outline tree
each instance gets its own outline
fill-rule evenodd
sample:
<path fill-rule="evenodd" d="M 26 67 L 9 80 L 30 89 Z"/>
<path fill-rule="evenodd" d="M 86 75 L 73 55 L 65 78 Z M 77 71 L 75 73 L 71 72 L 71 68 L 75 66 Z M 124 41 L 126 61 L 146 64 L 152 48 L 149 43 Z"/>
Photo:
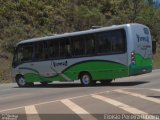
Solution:
<path fill-rule="evenodd" d="M 8 51 L 12 51 L 14 45 L 18 42 L 22 40 L 31 38 L 36 37 L 40 37 L 57 33 L 62 33 L 82 30 L 89 29 L 93 26 L 97 25 L 102 26 L 107 26 L 117 24 L 131 23 L 135 22 L 145 24 L 151 28 L 152 34 L 158 42 L 160 37 L 159 31 L 160 32 L 159 28 L 160 24 L 160 10 L 155 8 L 151 4 L 154 2 L 151 0 L 60 0 L 62 1 L 56 0 L 14 0 L 6 0 L 4 1 L 0 0 L 0 48 Z"/>

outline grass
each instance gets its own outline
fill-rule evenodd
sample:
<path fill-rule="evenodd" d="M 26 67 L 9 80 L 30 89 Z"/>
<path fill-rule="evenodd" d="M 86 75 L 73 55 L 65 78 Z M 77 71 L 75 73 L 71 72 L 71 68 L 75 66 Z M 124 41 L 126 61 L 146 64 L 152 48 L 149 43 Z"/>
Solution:
<path fill-rule="evenodd" d="M 11 59 L 12 59 L 11 55 L 8 54 L 7 57 L 8 55 L 8 59 L 6 58 L 0 58 L 0 83 L 8 83 L 12 82 L 11 77 Z"/>
<path fill-rule="evenodd" d="M 153 56 L 153 59 L 154 69 L 160 69 L 160 45 L 158 46 L 157 47 L 157 51 L 156 55 Z"/>

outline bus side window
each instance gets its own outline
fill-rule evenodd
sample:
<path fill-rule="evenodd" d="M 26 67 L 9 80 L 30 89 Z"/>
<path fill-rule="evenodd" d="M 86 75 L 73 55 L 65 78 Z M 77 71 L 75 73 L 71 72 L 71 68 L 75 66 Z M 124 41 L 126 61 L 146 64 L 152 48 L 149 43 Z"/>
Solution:
<path fill-rule="evenodd" d="M 122 30 L 115 30 L 117 31 L 113 31 L 111 34 L 113 35 L 111 35 L 112 47 L 112 52 L 114 53 L 125 52 L 126 47 L 125 49 L 126 45 L 125 47 L 125 40 L 124 31 Z"/>
<path fill-rule="evenodd" d="M 67 38 L 63 38 L 59 40 L 60 42 L 60 57 L 63 58 L 71 57 L 71 45 L 70 40 L 66 37 Z"/>
<path fill-rule="evenodd" d="M 18 54 L 17 58 L 17 62 L 24 62 L 32 60 L 33 56 L 33 46 L 31 45 L 27 45 L 25 46 L 21 46 L 19 47 L 17 53 L 18 51 L 17 55 Z"/>
<path fill-rule="evenodd" d="M 54 59 L 59 57 L 59 41 L 57 40 L 51 40 L 53 41 L 49 41 L 48 44 L 49 48 L 48 46 L 49 57 L 50 59 Z"/>
<path fill-rule="evenodd" d="M 71 49 L 71 45 L 70 41 L 67 41 L 66 46 L 66 53 L 67 51 L 66 55 L 67 57 L 71 57 L 72 55 Z"/>
<path fill-rule="evenodd" d="M 79 51 L 79 42 L 81 41 L 74 41 L 73 39 L 72 44 L 72 55 L 75 56 L 80 54 Z"/>
<path fill-rule="evenodd" d="M 85 48 L 84 50 L 85 44 L 85 39 L 84 41 L 83 37 L 76 36 L 76 37 L 71 38 L 71 51 L 73 56 L 78 57 L 76 56 L 81 56 L 85 55 Z"/>
<path fill-rule="evenodd" d="M 91 55 L 95 53 L 95 42 L 94 38 L 90 36 L 86 36 L 85 39 L 86 37 L 85 43 L 86 41 L 85 48 L 85 55 Z M 92 36 L 93 36 L 93 35 L 92 34 Z"/>
<path fill-rule="evenodd" d="M 35 60 L 44 60 L 45 58 L 44 44 L 43 42 L 38 42 L 40 43 L 35 43 Z"/>
<path fill-rule="evenodd" d="M 113 34 L 111 38 L 112 44 L 112 52 L 117 52 L 118 44 L 118 40 L 116 36 L 114 35 Z"/>
<path fill-rule="evenodd" d="M 108 32 L 101 32 L 103 33 L 98 33 L 97 36 L 97 40 L 96 38 L 97 42 L 98 46 L 97 44 L 98 48 L 97 49 L 98 53 L 103 54 L 103 53 L 107 53 L 107 54 L 111 53 L 111 46 L 110 33 Z"/>
<path fill-rule="evenodd" d="M 16 63 L 18 63 L 22 62 L 23 56 L 23 47 L 19 47 L 17 50 L 16 61 Z"/>

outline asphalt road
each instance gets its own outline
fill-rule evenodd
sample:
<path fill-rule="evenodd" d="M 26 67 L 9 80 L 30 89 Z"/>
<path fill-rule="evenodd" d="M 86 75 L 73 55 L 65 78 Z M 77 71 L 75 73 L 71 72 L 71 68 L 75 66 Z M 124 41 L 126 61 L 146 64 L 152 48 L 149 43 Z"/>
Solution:
<path fill-rule="evenodd" d="M 31 88 L 20 88 L 15 84 L 4 84 L 0 85 L 0 120 L 7 120 L 11 119 L 26 120 L 78 120 L 82 119 L 89 120 L 98 120 L 113 119 L 117 120 L 122 119 L 150 119 L 154 120 L 156 119 L 160 119 L 160 70 L 155 70 L 151 73 L 132 77 L 117 79 L 110 84 L 106 86 L 102 86 L 101 84 L 97 84 L 96 86 L 84 87 L 81 86 L 79 81 L 72 83 L 58 83 L 58 82 L 47 85 L 49 86 L 44 87 L 38 84 Z"/>

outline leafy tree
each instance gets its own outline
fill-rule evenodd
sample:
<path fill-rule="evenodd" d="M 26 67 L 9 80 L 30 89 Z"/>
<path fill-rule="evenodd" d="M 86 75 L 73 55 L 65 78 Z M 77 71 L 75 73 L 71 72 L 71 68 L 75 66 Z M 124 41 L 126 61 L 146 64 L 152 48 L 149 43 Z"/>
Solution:
<path fill-rule="evenodd" d="M 3 48 L 4 50 L 11 51 L 13 50 L 13 47 L 18 41 L 35 37 L 39 37 L 43 36 L 50 35 L 57 33 L 61 33 L 81 30 L 90 29 L 91 27 L 96 25 L 105 26 L 116 24 L 133 23 L 135 22 L 145 24 L 151 28 L 152 34 L 158 42 L 160 37 L 159 31 L 160 33 L 160 10 L 153 7 L 153 0 L 60 0 L 29 0 L 0 0 L 0 49 Z"/>

